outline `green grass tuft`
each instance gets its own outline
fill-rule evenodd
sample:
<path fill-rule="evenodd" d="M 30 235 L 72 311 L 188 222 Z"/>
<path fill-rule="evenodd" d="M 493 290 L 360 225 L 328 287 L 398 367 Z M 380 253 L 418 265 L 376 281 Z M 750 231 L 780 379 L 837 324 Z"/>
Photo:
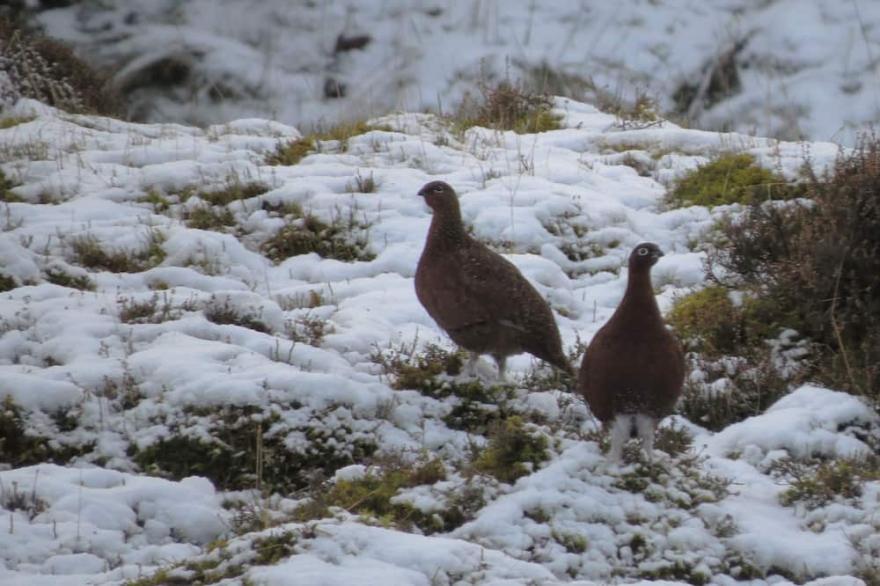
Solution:
<path fill-rule="evenodd" d="M 781 176 L 758 165 L 752 155 L 745 153 L 725 153 L 692 171 L 677 181 L 673 189 L 667 193 L 666 200 L 671 207 L 682 207 L 691 205 L 712 206 L 737 203 L 745 204 L 772 199 L 787 199 L 803 193 L 802 189 L 789 183 Z"/>

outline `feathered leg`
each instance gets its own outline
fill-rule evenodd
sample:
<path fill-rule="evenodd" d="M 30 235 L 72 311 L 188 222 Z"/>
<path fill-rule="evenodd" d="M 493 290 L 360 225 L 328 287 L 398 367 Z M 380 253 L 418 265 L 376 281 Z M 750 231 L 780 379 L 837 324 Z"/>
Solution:
<path fill-rule="evenodd" d="M 610 448 L 608 456 L 609 460 L 613 463 L 620 463 L 622 459 L 624 445 L 630 437 L 632 426 L 632 415 L 618 415 L 612 422 L 610 430 Z"/>
<path fill-rule="evenodd" d="M 642 449 L 646 459 L 649 463 L 653 461 L 654 442 L 656 423 L 656 419 L 647 415 L 637 415 L 635 418 L 636 428 L 638 436 L 641 441 Z"/>

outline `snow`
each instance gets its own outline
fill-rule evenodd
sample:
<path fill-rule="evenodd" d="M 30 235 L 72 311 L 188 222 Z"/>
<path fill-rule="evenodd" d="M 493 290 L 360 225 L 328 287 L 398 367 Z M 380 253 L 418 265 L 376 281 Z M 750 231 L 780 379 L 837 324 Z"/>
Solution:
<path fill-rule="evenodd" d="M 768 136 L 852 142 L 861 126 L 877 119 L 880 82 L 874 66 L 880 9 L 873 1 L 781 0 L 766 2 L 715 0 L 695 3 L 690 0 L 603 2 L 438 2 L 419 0 L 242 3 L 231 0 L 193 0 L 182 5 L 119 0 L 97 6 L 69 6 L 43 12 L 38 19 L 50 34 L 71 42 L 95 63 L 117 70 L 116 84 L 130 88 L 134 112 L 150 121 L 174 120 L 202 125 L 222 123 L 233 118 L 271 117 L 293 125 L 312 125 L 330 120 L 376 116 L 394 109 L 450 111 L 467 92 L 476 93 L 481 82 L 507 78 L 530 80 L 534 86 L 555 93 L 566 87 L 575 98 L 605 99 L 619 97 L 632 103 L 640 94 L 656 100 L 665 112 L 678 108 L 693 126 Z M 719 95 L 714 104 L 676 106 L 676 94 L 684 84 L 699 88 L 715 65 L 733 50 L 737 77 L 716 85 L 732 85 L 730 95 Z M 371 41 L 361 49 L 337 52 L 337 36 L 369 35 Z M 184 72 L 176 83 L 163 83 L 162 64 L 171 62 Z M 326 83 L 345 85 L 345 96 L 328 98 L 323 92 Z"/>
<path fill-rule="evenodd" d="M 45 462 L 0 470 L 0 584 L 121 584 L 174 564 L 185 574 L 188 562 L 242 560 L 236 579 L 258 584 L 600 584 L 612 581 L 678 585 L 696 577 L 732 585 L 737 567 L 754 566 L 754 584 L 858 584 L 859 566 L 877 550 L 879 482 L 865 482 L 861 496 L 809 510 L 779 503 L 791 480 L 771 475 L 771 464 L 783 457 L 850 457 L 869 452 L 880 427 L 878 415 L 854 396 L 806 384 L 758 415 L 713 434 L 678 416 L 668 422 L 695 435 L 693 450 L 677 456 L 659 454 L 655 465 L 609 465 L 599 448 L 596 423 L 581 400 L 555 387 L 527 392 L 522 381 L 537 366 L 527 354 L 509 360 L 511 404 L 548 439 L 550 458 L 510 485 L 464 472 L 472 450 L 487 443 L 483 434 L 450 428 L 444 420 L 460 400 L 394 389 L 376 361 L 377 353 L 451 343 L 418 303 L 411 282 L 431 214 L 414 193 L 429 179 L 448 180 L 460 193 L 464 217 L 479 237 L 499 248 L 550 301 L 567 349 L 589 340 L 619 304 L 626 282 L 625 258 L 636 242 L 655 241 L 667 252 L 653 273 L 661 309 L 703 283 L 701 238 L 719 216 L 736 208 L 666 210 L 661 202 L 667 183 L 713 153 L 734 144 L 793 177 L 807 147 L 818 169 L 833 161 L 837 147 L 683 129 L 667 122 L 649 129 L 620 129 L 614 118 L 580 102 L 556 100 L 567 127 L 535 136 L 470 129 L 459 139 L 429 114 L 399 114 L 373 121 L 393 128 L 352 138 L 345 153 L 329 146 L 292 167 L 265 165 L 264 155 L 300 132 L 281 123 L 247 118 L 202 129 L 173 124 L 138 124 L 67 114 L 25 99 L 8 112 L 37 118 L 0 132 L 1 166 L 22 201 L 5 203 L 0 213 L 0 270 L 22 285 L 0 294 L 0 400 L 10 397 L 26 423 L 28 436 L 75 450 L 63 466 Z M 260 495 L 255 491 L 223 491 L 201 476 L 167 480 L 140 468 L 131 453 L 178 435 L 207 438 L 213 415 L 232 407 L 251 408 L 292 454 L 306 455 L 317 435 L 342 452 L 358 440 L 375 443 L 378 456 L 413 460 L 426 453 L 441 459 L 449 475 L 433 485 L 403 489 L 392 500 L 426 513 L 440 511 L 471 482 L 486 501 L 464 524 L 445 534 L 419 535 L 336 510 L 327 518 L 301 522 L 284 515 L 301 503 L 302 494 Z M 307 253 L 274 264 L 260 253 L 260 243 L 282 225 L 263 205 L 295 203 L 326 221 L 352 211 L 365 222 L 371 261 L 345 262 Z M 227 205 L 238 225 L 225 232 L 187 228 L 175 195 L 187 188 L 214 189 L 234 180 L 263 182 L 267 193 Z M 108 250 L 139 250 L 157 233 L 166 256 L 155 266 L 126 274 L 78 266 L 72 240 L 87 234 Z M 286 532 L 296 535 L 295 546 L 270 565 L 251 562 L 259 540 Z M 253 503 L 275 527 L 240 530 L 234 502 Z M 662 153 L 645 178 L 621 162 L 621 152 Z M 80 290 L 47 282 L 50 268 L 93 280 L 94 290 Z M 371 462 L 345 462 L 329 476 L 337 482 L 371 475 Z M 221 306 L 260 322 L 260 327 L 212 321 L 205 314 Z M 148 319 L 123 319 L 123 309 L 155 302 Z M 372 173 L 378 185 L 374 193 L 354 192 L 353 181 Z M 165 213 L 142 200 L 150 191 L 172 200 Z M 586 259 L 573 260 L 564 254 L 568 245 L 591 246 Z M 311 318 L 325 326 L 322 340 L 303 335 Z M 483 358 L 480 376 L 493 370 Z"/>

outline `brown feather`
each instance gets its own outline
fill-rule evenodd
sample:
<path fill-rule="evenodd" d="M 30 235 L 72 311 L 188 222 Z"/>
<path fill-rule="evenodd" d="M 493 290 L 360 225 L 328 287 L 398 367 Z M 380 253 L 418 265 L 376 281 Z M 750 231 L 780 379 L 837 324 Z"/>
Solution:
<path fill-rule="evenodd" d="M 572 370 L 562 349 L 560 336 L 551 310 L 541 295 L 522 275 L 514 265 L 467 234 L 462 221 L 457 196 L 450 186 L 442 182 L 431 182 L 420 190 L 434 213 L 424 249 L 415 274 L 416 295 L 429 314 L 457 344 L 476 354 L 489 354 L 498 359 L 523 352 L 527 352 L 567 372 Z"/>
<path fill-rule="evenodd" d="M 640 247 L 651 246 L 661 255 L 655 244 L 640 244 L 630 257 L 630 269 L 626 292 L 618 308 L 606 324 L 594 336 L 584 356 L 579 375 L 578 388 L 585 398 L 595 416 L 605 424 L 619 415 L 638 414 L 649 415 L 658 419 L 671 414 L 681 392 L 685 374 L 684 356 L 678 341 L 665 326 L 653 293 L 650 277 L 651 266 L 656 262 L 656 256 L 649 254 L 642 256 L 636 254 Z"/>

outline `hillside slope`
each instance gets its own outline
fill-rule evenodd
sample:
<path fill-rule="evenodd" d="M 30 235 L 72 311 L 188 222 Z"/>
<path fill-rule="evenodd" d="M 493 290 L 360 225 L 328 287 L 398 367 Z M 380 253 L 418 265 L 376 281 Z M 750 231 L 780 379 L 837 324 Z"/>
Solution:
<path fill-rule="evenodd" d="M 411 281 L 431 215 L 415 192 L 428 180 L 443 179 L 459 190 L 465 220 L 477 236 L 506 254 L 551 302 L 566 347 L 574 353 L 610 316 L 624 291 L 626 255 L 639 241 L 654 240 L 667 252 L 653 272 L 661 309 L 703 281 L 701 240 L 716 218 L 735 207 L 664 209 L 662 197 L 671 180 L 720 151 L 747 151 L 763 164 L 793 178 L 807 150 L 818 168 L 832 161 L 838 147 L 827 143 L 802 144 L 682 129 L 668 123 L 633 130 L 586 104 L 556 99 L 562 129 L 524 135 L 473 128 L 459 134 L 431 114 L 403 114 L 377 119 L 338 140 L 318 141 L 296 165 L 269 164 L 278 147 L 301 137 L 296 128 L 251 118 L 201 129 L 171 124 L 142 125 L 60 112 L 34 102 L 20 101 L 0 131 L 0 160 L 5 178 L 0 235 L 0 393 L 3 466 L 0 477 L 0 582 L 12 584 L 171 583 L 285 584 L 502 584 L 670 580 L 674 583 L 860 584 L 877 574 L 880 481 L 864 481 L 855 492 L 813 505 L 780 497 L 797 481 L 773 466 L 783 458 L 847 458 L 870 452 L 880 429 L 879 416 L 850 395 L 808 385 L 797 389 L 762 414 L 713 434 L 678 416 L 666 422 L 657 463 L 612 467 L 605 461 L 596 425 L 583 403 L 525 354 L 509 360 L 513 386 L 492 386 L 492 366 L 485 360 L 478 380 L 461 376 L 452 345 L 420 306 Z"/>

